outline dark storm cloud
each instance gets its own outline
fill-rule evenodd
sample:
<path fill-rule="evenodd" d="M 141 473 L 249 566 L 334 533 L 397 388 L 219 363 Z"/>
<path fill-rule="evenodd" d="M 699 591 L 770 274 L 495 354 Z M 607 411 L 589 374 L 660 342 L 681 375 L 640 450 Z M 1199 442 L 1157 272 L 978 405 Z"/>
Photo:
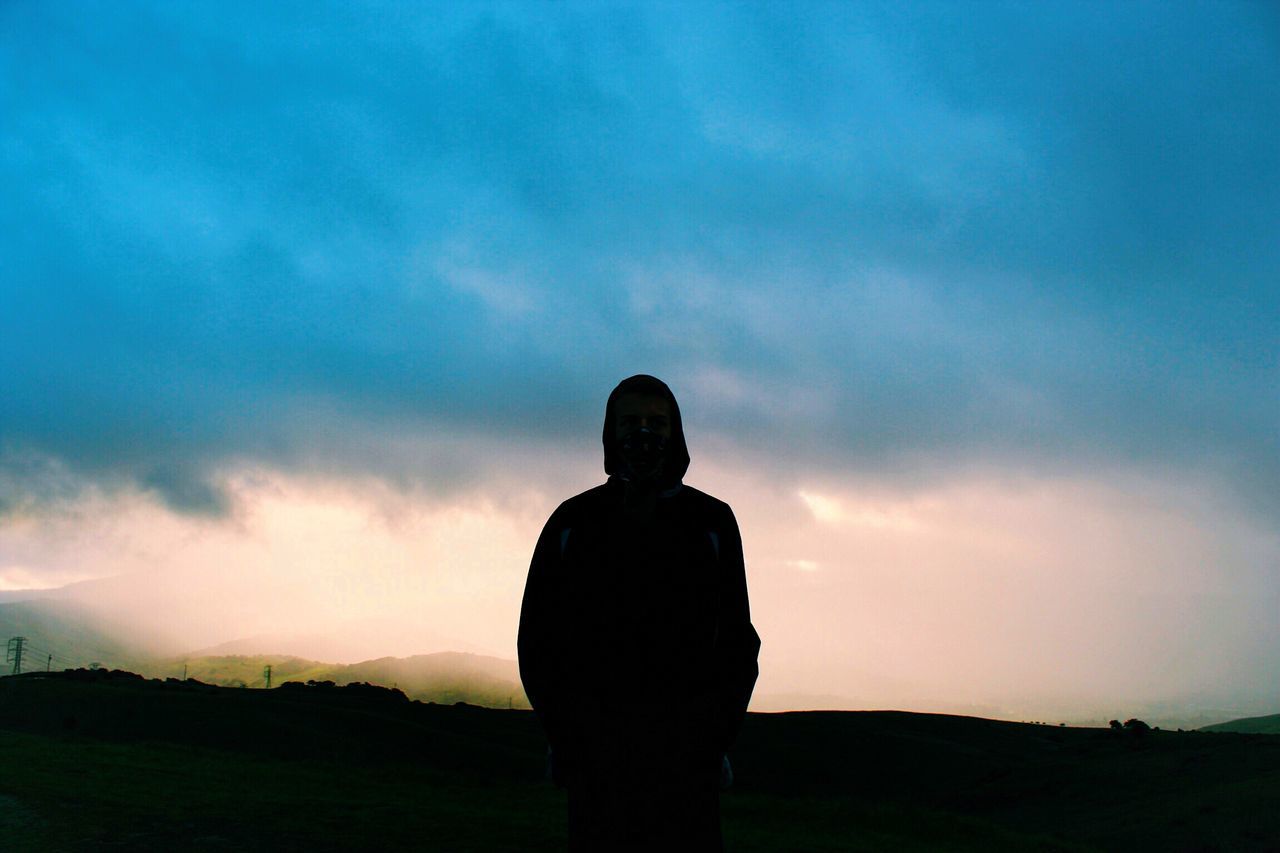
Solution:
<path fill-rule="evenodd" d="M 0 429 L 9 504 L 49 492 L 40 471 L 51 465 L 98 485 L 148 487 L 182 510 L 218 512 L 226 505 L 211 477 L 239 461 L 406 477 L 380 434 L 460 434 L 528 444 L 593 435 L 609 387 L 640 369 L 668 377 L 697 429 L 724 431 L 790 470 L 853 469 L 902 476 L 923 459 L 942 467 L 975 459 L 1054 468 L 1120 464 L 1192 467 L 1226 479 L 1280 513 L 1276 332 L 1279 323 L 1280 70 L 1275 13 L 1260 6 L 977 7 L 840 4 L 666 7 L 316 5 L 105 8 L 32 4 L 0 8 L 0 172 L 7 202 L 0 209 Z M 476 479 L 464 453 L 410 471 L 444 489 Z"/>

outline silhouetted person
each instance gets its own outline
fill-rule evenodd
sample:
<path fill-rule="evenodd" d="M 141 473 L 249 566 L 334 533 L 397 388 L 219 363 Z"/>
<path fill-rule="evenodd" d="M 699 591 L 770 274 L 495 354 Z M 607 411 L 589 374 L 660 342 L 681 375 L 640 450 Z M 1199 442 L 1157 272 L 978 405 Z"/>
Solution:
<path fill-rule="evenodd" d="M 546 523 L 534 550 L 523 600 L 518 641 L 521 679 L 549 740 L 553 779 L 568 788 L 570 851 L 721 850 L 719 795 L 723 756 L 739 731 L 758 672 L 759 637 L 751 624 L 740 534 L 730 506 L 681 482 L 690 462 L 676 399 L 665 384 L 650 375 L 637 375 L 620 382 L 607 401 L 603 437 L 606 482 L 563 502 Z"/>

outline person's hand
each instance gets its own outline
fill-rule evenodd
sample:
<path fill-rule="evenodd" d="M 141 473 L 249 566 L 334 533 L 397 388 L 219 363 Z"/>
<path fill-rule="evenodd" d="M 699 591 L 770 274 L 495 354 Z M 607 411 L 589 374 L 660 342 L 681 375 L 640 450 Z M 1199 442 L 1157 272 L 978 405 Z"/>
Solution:
<path fill-rule="evenodd" d="M 733 784 L 733 771 L 727 754 L 723 754 L 720 773 L 720 780 L 719 785 L 721 791 L 726 790 Z"/>

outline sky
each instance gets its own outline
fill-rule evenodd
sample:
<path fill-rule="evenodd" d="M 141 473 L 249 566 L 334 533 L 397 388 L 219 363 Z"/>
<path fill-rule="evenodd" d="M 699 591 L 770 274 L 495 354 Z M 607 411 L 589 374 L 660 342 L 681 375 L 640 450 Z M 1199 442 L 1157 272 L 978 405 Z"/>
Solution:
<path fill-rule="evenodd" d="M 1280 145 L 1280 14 L 1269 3 L 984 4 L 96 3 L 0 4 L 0 589 L 49 588 L 86 581 L 86 600 L 186 649 L 257 635 L 339 638 L 351 658 L 463 648 L 512 657 L 525 572 L 541 524 L 560 501 L 604 480 L 599 433 L 607 394 L 621 378 L 641 371 L 663 377 L 681 402 L 693 462 L 685 481 L 732 504 L 743 533 L 753 618 L 763 641 L 756 707 L 880 707 L 1087 718 L 1145 706 L 1280 711 Z"/>

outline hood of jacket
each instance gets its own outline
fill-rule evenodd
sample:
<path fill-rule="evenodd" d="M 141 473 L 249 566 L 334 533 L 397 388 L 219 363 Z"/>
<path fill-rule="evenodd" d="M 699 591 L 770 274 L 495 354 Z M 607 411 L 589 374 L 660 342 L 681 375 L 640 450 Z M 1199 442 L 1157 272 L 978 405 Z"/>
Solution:
<path fill-rule="evenodd" d="M 607 401 L 603 431 L 604 464 L 605 472 L 611 477 L 622 467 L 616 435 L 616 401 L 622 395 L 628 393 L 639 393 L 663 397 L 669 402 L 671 413 L 671 436 L 667 445 L 667 455 L 663 475 L 658 488 L 664 493 L 678 489 L 690 463 L 679 407 L 674 395 L 666 384 L 655 377 L 645 374 L 637 374 L 621 381 L 612 391 Z"/>

